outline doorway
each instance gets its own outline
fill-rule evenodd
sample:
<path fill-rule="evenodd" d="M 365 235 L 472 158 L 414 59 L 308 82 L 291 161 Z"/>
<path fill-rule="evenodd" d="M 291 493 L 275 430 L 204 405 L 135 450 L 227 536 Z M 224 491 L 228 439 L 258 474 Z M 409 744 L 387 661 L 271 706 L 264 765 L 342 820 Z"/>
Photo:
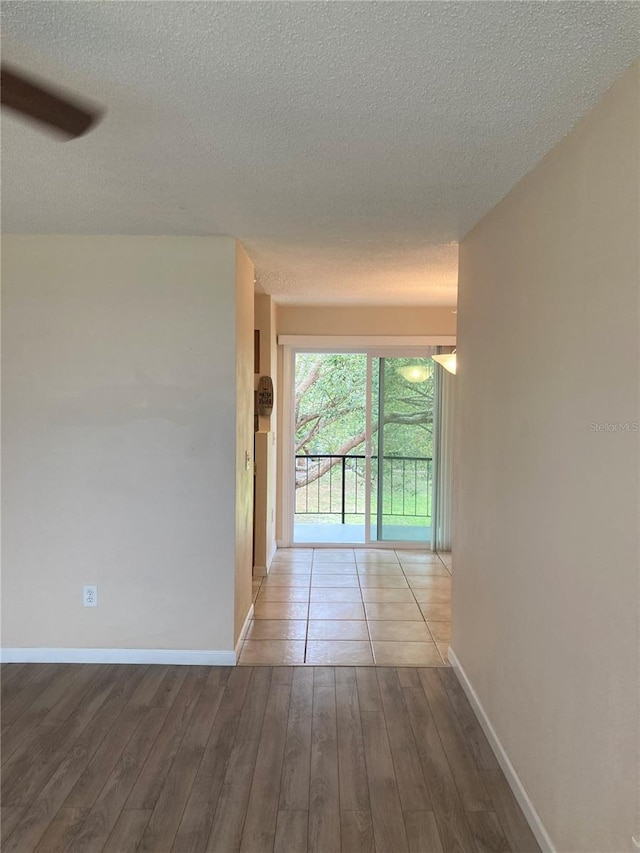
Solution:
<path fill-rule="evenodd" d="M 353 545 L 425 548 L 431 542 L 434 432 L 436 396 L 432 356 L 436 347 L 423 347 L 416 350 L 389 349 L 360 352 L 346 351 L 294 350 L 292 363 L 291 490 L 291 543 L 295 545 Z"/>
<path fill-rule="evenodd" d="M 240 653 L 239 664 L 446 666 L 451 625 L 451 565 L 449 556 L 431 549 L 442 540 L 443 508 L 448 502 L 444 448 L 451 448 L 447 440 L 450 402 L 441 367 L 430 359 L 439 347 L 453 345 L 451 339 L 371 340 L 356 348 L 349 339 L 294 339 L 283 336 L 282 369 L 282 485 L 282 538 L 267 577 L 255 579 L 254 612 Z"/>

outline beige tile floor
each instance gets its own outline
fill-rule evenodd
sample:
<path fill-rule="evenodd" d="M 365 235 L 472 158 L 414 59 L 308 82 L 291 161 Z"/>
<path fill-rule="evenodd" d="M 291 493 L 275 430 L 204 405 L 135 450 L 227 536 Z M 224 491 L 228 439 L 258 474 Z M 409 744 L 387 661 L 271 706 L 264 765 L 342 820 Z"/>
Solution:
<path fill-rule="evenodd" d="M 446 666 L 451 626 L 451 555 L 422 551 L 366 549 L 297 549 L 278 550 L 267 578 L 254 578 L 254 614 L 246 633 L 239 659 L 241 665 L 277 665 L 284 664 L 339 665 Z"/>

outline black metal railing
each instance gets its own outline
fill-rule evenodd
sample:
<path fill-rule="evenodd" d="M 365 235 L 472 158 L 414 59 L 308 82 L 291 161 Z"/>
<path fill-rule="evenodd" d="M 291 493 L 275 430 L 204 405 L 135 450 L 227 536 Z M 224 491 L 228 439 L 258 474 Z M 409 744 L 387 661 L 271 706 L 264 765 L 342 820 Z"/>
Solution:
<path fill-rule="evenodd" d="M 317 455 L 295 455 L 296 488 L 295 515 L 340 515 L 344 525 L 347 515 L 364 515 L 366 457 L 362 455 L 321 454 Z M 386 456 L 383 461 L 382 495 L 383 515 L 388 516 L 423 518 L 431 518 L 432 472 L 432 459 L 427 457 L 406 457 Z M 377 482 L 378 456 L 371 456 L 371 463 L 374 501 L 378 498 Z"/>

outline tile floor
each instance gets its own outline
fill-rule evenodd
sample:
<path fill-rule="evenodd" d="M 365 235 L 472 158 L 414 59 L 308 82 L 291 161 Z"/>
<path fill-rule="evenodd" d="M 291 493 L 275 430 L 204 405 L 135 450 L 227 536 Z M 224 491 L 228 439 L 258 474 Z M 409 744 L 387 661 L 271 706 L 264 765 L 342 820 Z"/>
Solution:
<path fill-rule="evenodd" d="M 240 665 L 279 665 L 286 664 L 335 665 L 446 666 L 451 624 L 451 555 L 422 551 L 386 550 L 361 548 L 345 549 L 294 549 L 278 550 L 267 578 L 254 578 L 254 617 L 248 627 L 239 658 Z"/>

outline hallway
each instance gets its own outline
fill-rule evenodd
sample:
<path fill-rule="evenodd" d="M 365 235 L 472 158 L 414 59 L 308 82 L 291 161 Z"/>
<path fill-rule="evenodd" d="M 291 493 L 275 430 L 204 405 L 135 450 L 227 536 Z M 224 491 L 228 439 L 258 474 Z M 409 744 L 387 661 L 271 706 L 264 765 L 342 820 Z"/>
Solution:
<path fill-rule="evenodd" d="M 451 626 L 451 560 L 449 554 L 438 555 L 430 551 L 420 551 L 362 548 L 280 549 L 274 558 L 268 577 L 254 579 L 254 617 L 248 626 L 239 661 L 241 665 L 284 665 L 288 664 L 339 665 L 446 666 Z"/>
<path fill-rule="evenodd" d="M 538 853 L 539 848 L 451 668 L 240 667 L 8 664 L 3 667 L 3 705 L 2 850 L 6 853 L 28 853 L 58 850 L 73 853 L 127 853 L 139 851 L 186 853 L 444 853 Z"/>

